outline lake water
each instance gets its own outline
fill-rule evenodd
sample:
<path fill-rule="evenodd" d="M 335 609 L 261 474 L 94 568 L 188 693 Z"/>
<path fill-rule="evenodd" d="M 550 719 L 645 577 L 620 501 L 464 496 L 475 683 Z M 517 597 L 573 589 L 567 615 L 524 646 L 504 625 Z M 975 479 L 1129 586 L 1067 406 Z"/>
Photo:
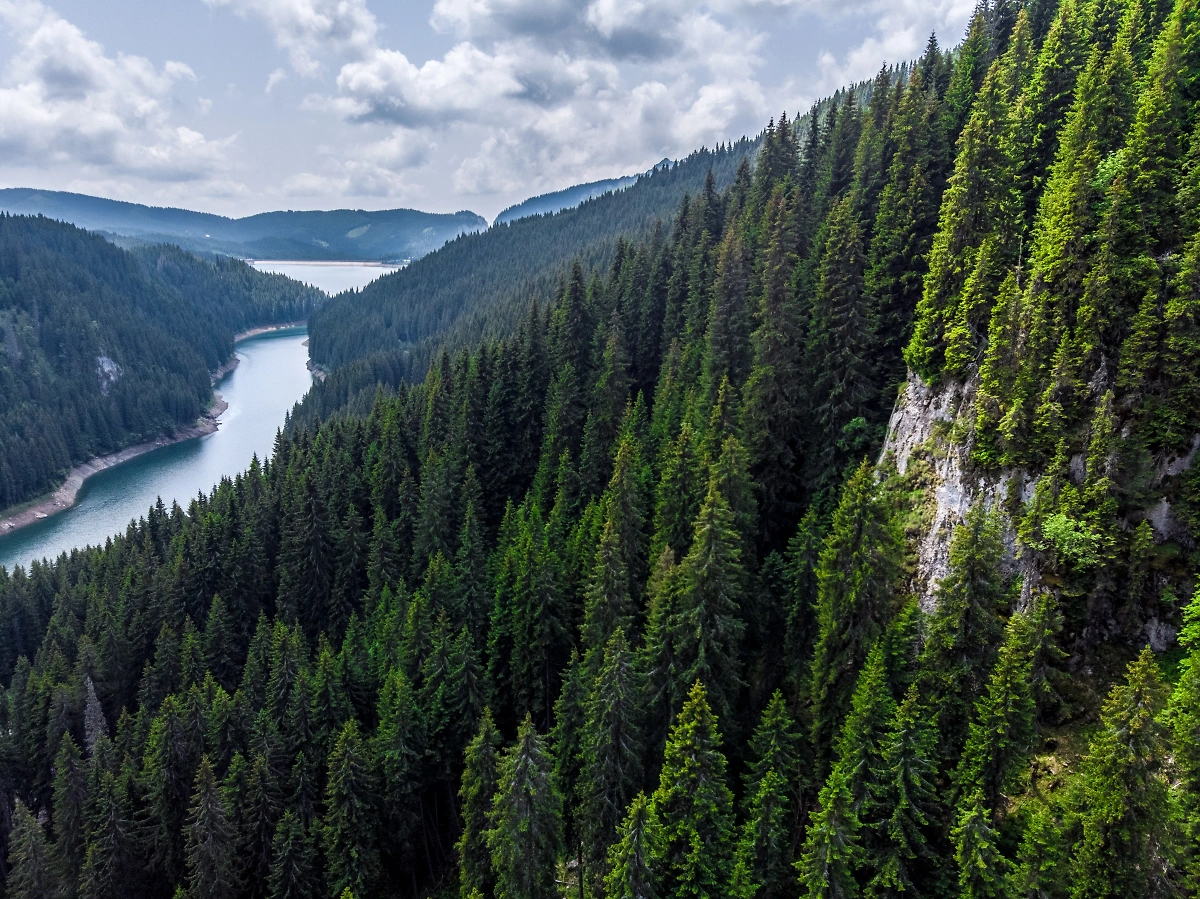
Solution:
<path fill-rule="evenodd" d="M 354 288 L 358 288 L 386 274 L 396 271 L 397 267 L 378 264 L 272 261 L 257 260 L 249 263 L 259 270 L 278 273 L 308 284 L 332 295 Z"/>
<path fill-rule="evenodd" d="M 283 425 L 285 415 L 310 387 L 312 380 L 307 368 L 306 328 L 300 327 L 254 337 L 236 345 L 239 366 L 214 388 L 229 404 L 216 433 L 161 448 L 93 476 L 85 482 L 74 507 L 0 539 L 0 567 L 28 566 L 33 559 L 52 558 L 78 547 L 103 544 L 110 535 L 123 532 L 130 521 L 144 515 L 160 496 L 168 509 L 174 500 L 184 507 L 201 491 L 208 493 L 223 478 L 245 470 L 256 452 L 261 460 L 271 453 L 277 429 Z"/>
<path fill-rule="evenodd" d="M 313 382 L 307 367 L 306 328 L 300 327 L 259 336 L 237 343 L 238 367 L 214 388 L 229 404 L 216 433 L 156 450 L 95 475 L 85 482 L 74 507 L 0 539 L 0 567 L 11 568 L 89 545 L 102 545 L 108 537 L 123 532 L 130 521 L 143 516 L 160 496 L 167 507 L 177 500 L 184 508 L 200 492 L 209 493 L 221 478 L 245 471 L 256 452 L 261 460 L 271 453 L 275 436 L 292 406 L 302 398 Z M 253 263 L 260 270 L 282 273 L 332 294 L 361 287 L 396 268 L 377 264 L 262 261 Z"/>

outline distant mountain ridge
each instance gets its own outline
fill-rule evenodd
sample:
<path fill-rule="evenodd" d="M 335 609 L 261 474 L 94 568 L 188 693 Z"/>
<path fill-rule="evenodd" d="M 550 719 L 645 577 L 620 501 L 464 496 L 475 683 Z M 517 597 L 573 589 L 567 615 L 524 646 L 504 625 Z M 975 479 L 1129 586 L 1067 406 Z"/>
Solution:
<path fill-rule="evenodd" d="M 607 193 L 622 190 L 635 184 L 638 179 L 654 170 L 671 164 L 671 160 L 664 159 L 649 171 L 633 175 L 574 185 L 559 191 L 538 195 L 506 209 L 497 216 L 493 224 L 501 224 L 536 215 L 552 214 L 578 206 L 583 203 Z"/>
<path fill-rule="evenodd" d="M 42 215 L 74 224 L 79 228 L 148 243 L 170 242 L 193 251 L 251 258 L 279 258 L 303 260 L 402 261 L 422 257 L 462 234 L 486 229 L 486 219 L 468 210 L 444 215 L 405 209 L 372 212 L 346 209 L 327 211 L 280 211 L 263 213 L 239 219 L 169 207 L 154 207 L 73 193 L 22 188 L 0 189 L 0 211 L 26 215 Z"/>

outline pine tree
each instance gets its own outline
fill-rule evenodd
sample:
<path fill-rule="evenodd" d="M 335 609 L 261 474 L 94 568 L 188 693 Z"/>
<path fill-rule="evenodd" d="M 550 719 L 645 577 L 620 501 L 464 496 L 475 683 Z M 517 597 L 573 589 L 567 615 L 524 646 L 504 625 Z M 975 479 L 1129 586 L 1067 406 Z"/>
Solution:
<path fill-rule="evenodd" d="M 461 836 L 456 846 L 459 863 L 460 894 L 465 899 L 469 899 L 474 890 L 485 896 L 491 896 L 495 880 L 487 838 L 492 823 L 492 805 L 498 782 L 498 761 L 501 738 L 493 722 L 490 710 L 485 708 L 478 733 L 466 747 L 464 770 L 459 794 L 463 824 Z"/>
<path fill-rule="evenodd" d="M 372 760 L 360 735 L 357 722 L 352 719 L 343 728 L 329 757 L 324 818 L 321 829 L 330 892 L 335 895 L 346 889 L 352 889 L 359 895 L 370 895 L 378 874 L 379 862 L 377 836 L 376 791 Z"/>
<path fill-rule="evenodd" d="M 561 847 L 561 798 L 553 782 L 552 760 L 546 750 L 544 739 L 537 732 L 528 714 L 518 730 L 517 741 L 504 755 L 499 764 L 497 785 L 491 811 L 493 826 L 486 834 L 496 878 L 496 899 L 555 899 L 558 895 L 555 879 L 555 868 Z"/>
<path fill-rule="evenodd" d="M 813 744 L 822 773 L 828 769 L 837 727 L 850 706 L 854 680 L 876 638 L 882 633 L 892 599 L 891 592 L 899 570 L 900 541 L 874 479 L 872 467 L 865 461 L 847 481 L 823 547 L 817 569 L 817 615 L 819 631 L 812 670 L 813 724 Z"/>
<path fill-rule="evenodd" d="M 273 843 L 269 887 L 269 899 L 316 899 L 320 894 L 316 852 L 310 831 L 306 828 L 302 820 L 289 809 L 285 811 L 277 827 Z"/>
<path fill-rule="evenodd" d="M 80 885 L 80 895 L 86 899 L 117 899 L 126 895 L 127 885 L 133 875 L 134 842 L 128 783 L 107 770 L 103 770 L 94 778 L 89 797 L 87 847 Z"/>
<path fill-rule="evenodd" d="M 644 794 L 639 793 L 632 801 L 616 842 L 608 852 L 608 872 L 604 882 L 606 896 L 610 899 L 660 899 L 657 860 L 661 851 L 659 844 L 661 838 L 659 825 L 653 814 L 651 806 Z"/>
<path fill-rule="evenodd" d="M 1162 771 L 1166 746 L 1164 729 L 1158 717 L 1166 698 L 1158 666 L 1149 647 L 1129 666 L 1126 681 L 1113 687 L 1101 711 L 1101 730 L 1093 740 L 1083 764 L 1079 801 L 1082 836 L 1071 858 L 1072 896 L 1078 898 L 1166 895 L 1165 864 L 1173 852 L 1174 834 L 1170 826 L 1168 789 Z"/>
<path fill-rule="evenodd" d="M 8 862 L 10 867 L 6 884 L 6 894 L 14 899 L 57 899 L 61 889 L 44 832 L 27 807 L 18 798 L 15 804 L 13 829 L 8 836 Z"/>
<path fill-rule="evenodd" d="M 197 775 L 187 825 L 187 894 L 190 899 L 232 899 L 238 891 L 234 854 L 236 846 L 236 832 L 207 756 L 202 759 Z"/>
<path fill-rule="evenodd" d="M 685 555 L 692 542 L 692 527 L 703 500 L 703 477 L 694 430 L 686 421 L 673 441 L 664 449 L 665 455 L 661 463 L 654 519 L 654 533 L 651 543 L 651 558 L 657 560 L 665 548 L 670 548 L 678 559 Z"/>
<path fill-rule="evenodd" d="M 720 734 L 703 685 L 696 681 L 674 724 L 667 744 L 658 788 L 652 796 L 650 813 L 662 824 L 662 847 L 658 857 L 662 879 L 662 894 L 683 899 L 714 899 L 728 895 L 732 876 L 734 834 L 732 812 L 732 795 L 726 783 L 726 760 L 720 749 Z"/>
<path fill-rule="evenodd" d="M 859 840 L 860 823 L 854 809 L 846 772 L 839 767 L 834 769 L 820 792 L 817 808 L 809 823 L 803 856 L 796 864 L 801 886 L 801 895 L 807 899 L 853 899 L 861 893 L 854 873 L 861 862 L 862 852 Z"/>
<path fill-rule="evenodd" d="M 1003 899 L 1007 894 L 1007 862 L 999 851 L 996 834 L 991 824 L 991 814 L 984 801 L 982 792 L 978 788 L 963 798 L 952 835 L 955 845 L 955 856 L 959 869 L 960 899 Z"/>
<path fill-rule="evenodd" d="M 586 719 L 581 740 L 583 763 L 579 787 L 581 824 L 580 835 L 599 876 L 603 876 L 602 867 L 626 808 L 642 781 L 641 711 L 639 707 L 641 692 L 638 673 L 623 630 L 617 629 L 605 648 L 602 663 L 587 702 Z"/>
<path fill-rule="evenodd" d="M 716 713 L 731 720 L 741 685 L 739 666 L 739 648 L 744 628 L 740 613 L 745 577 L 741 559 L 741 549 L 732 511 L 714 482 L 696 519 L 691 549 L 680 565 L 678 594 L 675 599 L 670 627 L 672 643 L 678 662 L 676 686 L 702 681 L 708 686 Z"/>

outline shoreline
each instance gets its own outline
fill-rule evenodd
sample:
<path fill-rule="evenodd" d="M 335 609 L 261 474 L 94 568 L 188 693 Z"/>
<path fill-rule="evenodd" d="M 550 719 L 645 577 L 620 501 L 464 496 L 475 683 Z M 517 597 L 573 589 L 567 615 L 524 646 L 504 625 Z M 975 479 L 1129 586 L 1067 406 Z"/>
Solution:
<path fill-rule="evenodd" d="M 72 468 L 64 482 L 53 492 L 25 503 L 17 511 L 7 515 L 0 514 L 0 537 L 4 537 L 73 507 L 85 482 L 94 475 L 157 449 L 216 433 L 219 428 L 219 418 L 228 408 L 228 404 L 219 393 L 214 392 L 212 404 L 192 426 L 178 427 L 173 435 L 130 446 L 111 454 L 94 458 Z M 301 321 L 253 328 L 235 335 L 234 344 L 265 334 L 304 326 L 307 322 Z M 209 374 L 214 387 L 238 366 L 240 360 L 236 353 L 224 365 Z"/>
<path fill-rule="evenodd" d="M 30 525 L 73 507 L 85 482 L 94 475 L 157 449 L 215 433 L 219 428 L 219 417 L 229 406 L 220 394 L 214 394 L 214 404 L 191 426 L 178 428 L 171 437 L 162 437 L 125 448 L 115 453 L 97 457 L 72 468 L 65 482 L 49 496 L 34 501 L 19 512 L 0 519 L 0 537 L 12 534 Z"/>

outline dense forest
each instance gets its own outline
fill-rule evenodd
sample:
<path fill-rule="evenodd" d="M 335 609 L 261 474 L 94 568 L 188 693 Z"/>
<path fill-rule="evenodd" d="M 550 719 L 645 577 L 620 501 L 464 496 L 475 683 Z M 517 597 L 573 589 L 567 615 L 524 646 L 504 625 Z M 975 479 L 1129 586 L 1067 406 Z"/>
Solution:
<path fill-rule="evenodd" d="M 256 325 L 304 319 L 323 295 L 282 276 L 260 273 L 243 263 L 222 259 L 206 261 L 169 246 L 140 248 L 131 254 L 113 246 L 102 238 L 49 219 L 0 215 L 0 511 L 55 488 L 75 463 L 193 424 L 213 399 L 209 375 L 232 357 L 234 334 Z"/>
<path fill-rule="evenodd" d="M 292 426 L 267 459 L 183 509 L 156 507 L 108 546 L 0 575 L 0 802 L 7 897 L 453 897 L 461 899 L 777 899 L 898 896 L 1078 899 L 1196 895 L 1200 887 L 1200 595 L 1192 600 L 1200 525 L 1200 401 L 1200 0 L 1066 0 L 1025 5 L 997 0 L 979 7 L 963 45 L 947 54 L 934 42 L 901 79 L 885 68 L 865 107 L 849 91 L 814 112 L 806 129 L 776 120 L 726 189 L 703 188 L 660 230 L 617 245 L 603 272 L 571 267 L 551 305 L 530 304 L 514 333 L 437 356 L 421 384 L 378 391 L 369 414 Z M 904 402 L 919 394 L 946 408 L 919 445 L 900 447 Z M 952 460 L 963 460 L 967 511 L 944 528 L 934 527 Z M 924 553 L 931 540 L 945 551 L 932 584 Z"/>
<path fill-rule="evenodd" d="M 352 408 L 368 412 L 378 382 L 393 387 L 405 380 L 421 379 L 441 349 L 475 347 L 484 337 L 512 333 L 533 297 L 547 303 L 575 260 L 590 270 L 610 267 L 619 240 L 649 235 L 658 220 L 669 220 L 684 196 L 706 190 L 714 191 L 731 183 L 741 162 L 754 153 L 757 141 L 743 140 L 717 149 L 696 151 L 683 160 L 654 169 L 625 190 L 608 193 L 552 215 L 537 215 L 492 227 L 483 233 L 464 235 L 417 262 L 358 291 L 337 296 L 310 320 L 312 360 L 334 374 L 313 392 L 303 413 L 309 417 Z"/>

